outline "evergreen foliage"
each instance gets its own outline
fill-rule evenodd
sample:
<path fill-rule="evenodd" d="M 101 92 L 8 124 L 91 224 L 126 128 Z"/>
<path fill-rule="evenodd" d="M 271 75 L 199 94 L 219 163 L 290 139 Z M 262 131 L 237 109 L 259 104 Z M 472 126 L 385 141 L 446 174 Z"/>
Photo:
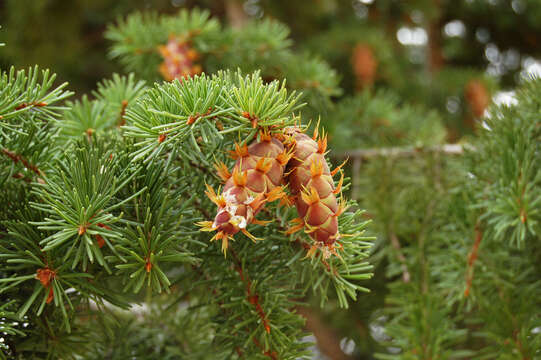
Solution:
<path fill-rule="evenodd" d="M 223 72 L 213 76 L 202 75 L 181 81 L 157 84 L 145 91 L 144 84 L 129 77 L 114 76 L 113 80 L 100 84 L 93 100 L 83 97 L 81 101 L 67 103 L 61 117 L 52 103 L 69 95 L 58 89 L 48 92 L 47 72 L 43 85 L 28 86 L 21 78 L 24 74 L 6 76 L 5 90 L 17 102 L 31 105 L 17 110 L 11 102 L 5 105 L 4 137 L 10 131 L 21 139 L 29 137 L 10 119 L 25 120 L 29 127 L 45 126 L 45 138 L 30 137 L 40 145 L 51 147 L 46 161 L 28 156 L 25 147 L 13 147 L 17 154 L 3 157 L 9 181 L 17 184 L 25 199 L 15 204 L 7 203 L 0 246 L 2 263 L 1 296 L 16 313 L 6 313 L 6 319 L 16 317 L 20 323 L 6 330 L 7 355 L 22 357 L 56 357 L 69 358 L 86 353 L 94 342 L 93 323 L 107 314 L 94 314 L 95 310 L 114 311 L 111 307 L 128 308 L 130 303 L 143 300 L 136 294 L 144 293 L 147 306 L 187 307 L 194 325 L 208 328 L 209 343 L 223 359 L 246 352 L 249 356 L 291 359 L 307 356 L 306 343 L 301 342 L 303 320 L 294 310 L 309 290 L 326 302 L 329 292 L 335 293 L 342 307 L 348 307 L 347 296 L 355 300 L 357 291 L 365 289 L 358 282 L 370 277 L 370 265 L 365 261 L 370 244 L 360 236 L 367 222 L 358 221 L 361 212 L 343 214 L 340 220 L 341 233 L 353 236 L 344 238 L 340 257 L 324 259 L 321 254 L 304 260 L 310 239 L 304 235 L 288 236 L 283 233 L 295 210 L 267 206 L 265 214 L 274 222 L 266 227 L 259 226 L 252 232 L 262 240 L 236 239 L 225 258 L 216 243 L 210 243 L 208 235 L 199 231 L 195 224 L 199 220 L 209 219 L 213 206 L 204 194 L 205 184 L 218 185 L 213 166 L 216 160 L 227 161 L 224 150 L 232 148 L 234 140 L 243 139 L 246 143 L 257 134 L 253 121 L 241 114 L 248 111 L 257 121 L 257 126 L 279 130 L 300 121 L 292 112 L 300 107 L 298 94 L 288 92 L 277 80 L 265 85 L 257 73 L 245 76 L 238 73 Z M 11 177 L 22 153 L 40 167 L 27 182 Z M 149 294 L 171 292 L 166 304 L 154 305 Z M 125 110 L 126 126 L 119 126 L 119 114 Z M 34 347 L 20 346 L 21 341 L 36 342 Z M 37 110 L 33 113 L 27 110 L 33 103 Z M 81 341 L 87 346 L 73 349 Z M 29 85 L 37 83 L 33 75 Z M 109 325 L 110 332 L 118 325 Z M 28 172 L 33 168 L 23 164 Z"/>
<path fill-rule="evenodd" d="M 109 25 L 104 35 L 110 42 L 110 58 L 117 60 L 128 74 L 115 74 L 97 84 L 95 90 L 71 100 L 67 84 L 55 85 L 55 75 L 35 67 L 0 72 L 0 359 L 313 359 L 312 332 L 320 351 L 331 358 L 426 359 L 537 359 L 541 348 L 539 262 L 541 231 L 541 78 L 524 79 L 512 58 L 533 55 L 540 8 L 535 1 L 355 1 L 347 6 L 331 0 L 310 3 L 300 20 L 296 2 L 277 0 L 246 1 L 244 9 L 253 15 L 236 24 L 225 4 L 204 0 L 210 10 L 183 9 L 176 14 L 137 11 Z M 266 203 L 249 229 L 254 238 L 239 232 L 225 246 L 197 225 L 216 217 L 216 204 L 205 194 L 223 184 L 219 163 L 231 170 L 234 163 L 228 152 L 260 140 L 266 132 L 279 138 L 295 127 L 310 134 L 322 123 L 327 132 L 330 151 L 323 159 L 338 164 L 351 157 L 344 169 L 348 210 L 338 218 L 340 237 L 335 256 L 316 250 L 311 234 L 288 232 L 299 212 L 283 203 Z M 499 86 L 520 83 L 512 105 L 489 104 Z M 426 45 L 403 44 L 398 33 L 403 29 L 424 30 Z M 458 19 L 467 30 L 460 36 L 447 34 L 446 26 Z M 31 8 L 27 22 L 46 7 Z M 23 7 L 15 1 L 8 1 L 10 10 Z M 489 55 L 496 48 L 510 50 Z M 230 25 L 220 20 L 226 12 Z M 264 13 L 273 18 L 256 19 Z"/>
<path fill-rule="evenodd" d="M 224 27 L 206 11 L 195 9 L 190 11 L 181 10 L 177 16 L 159 15 L 152 13 L 135 13 L 119 20 L 117 24 L 109 26 L 106 37 L 114 42 L 110 52 L 111 57 L 118 58 L 128 71 L 134 71 L 140 76 L 150 80 L 160 79 L 160 65 L 165 60 L 159 48 L 172 39 L 186 44 L 190 51 L 194 52 L 194 63 L 200 65 L 202 70 L 207 73 L 214 73 L 221 69 L 239 69 L 246 73 L 258 70 L 265 81 L 288 78 L 287 87 L 294 90 L 303 89 L 304 99 L 309 106 L 304 110 L 310 116 L 316 116 L 317 112 L 326 111 L 330 104 L 331 97 L 340 95 L 337 73 L 324 62 L 313 56 L 294 53 L 291 49 L 292 42 L 289 38 L 289 30 L 286 25 L 270 20 L 247 23 L 243 28 Z M 181 57 L 189 56 L 181 52 Z"/>

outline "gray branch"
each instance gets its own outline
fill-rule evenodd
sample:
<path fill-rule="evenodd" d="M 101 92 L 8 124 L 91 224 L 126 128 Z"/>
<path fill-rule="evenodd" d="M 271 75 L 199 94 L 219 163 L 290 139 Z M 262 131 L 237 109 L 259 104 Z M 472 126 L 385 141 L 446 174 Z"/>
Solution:
<path fill-rule="evenodd" d="M 399 147 L 383 148 L 361 149 L 352 150 L 331 154 L 332 157 L 338 158 L 365 159 L 369 159 L 377 157 L 410 157 L 426 153 L 441 153 L 451 155 L 462 155 L 465 149 L 473 149 L 472 145 L 452 144 L 443 144 L 445 145 L 440 145 L 425 147 Z"/>

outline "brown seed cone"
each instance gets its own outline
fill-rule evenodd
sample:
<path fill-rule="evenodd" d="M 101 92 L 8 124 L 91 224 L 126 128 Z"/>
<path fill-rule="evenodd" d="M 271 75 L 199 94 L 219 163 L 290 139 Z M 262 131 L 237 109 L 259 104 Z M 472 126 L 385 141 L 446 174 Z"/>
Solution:
<path fill-rule="evenodd" d="M 370 46 L 360 43 L 354 48 L 352 58 L 353 71 L 357 79 L 357 90 L 372 86 L 374 82 L 378 65 L 378 62 L 374 55 L 373 49 Z"/>
<path fill-rule="evenodd" d="M 225 253 L 230 238 L 240 231 L 253 240 L 257 239 L 246 230 L 247 225 L 253 223 L 262 224 L 266 223 L 255 219 L 255 215 L 261 210 L 266 202 L 270 202 L 284 196 L 282 184 L 285 167 L 291 157 L 282 143 L 267 132 L 261 132 L 258 139 L 248 146 L 235 145 L 235 150 L 230 153 L 236 160 L 233 171 L 229 172 L 225 164 L 221 163 L 216 165 L 219 175 L 225 182 L 222 194 L 217 196 L 213 189 L 208 186 L 206 194 L 218 207 L 217 214 L 213 222 L 209 221 L 199 223 L 203 231 L 218 231 L 212 240 L 222 240 L 222 249 Z"/>
<path fill-rule="evenodd" d="M 480 80 L 473 79 L 468 82 L 465 87 L 465 97 L 475 117 L 482 117 L 486 109 L 490 103 L 491 99 L 488 91 L 484 84 Z"/>
<path fill-rule="evenodd" d="M 326 135 L 315 141 L 317 134 L 312 139 L 297 128 L 289 128 L 286 133 L 289 138 L 286 142 L 294 154 L 287 167 L 289 187 L 292 195 L 292 199 L 296 206 L 299 217 L 293 221 L 294 225 L 287 232 L 292 233 L 304 229 L 316 243 L 309 252 L 310 256 L 318 248 L 323 248 L 325 257 L 334 252 L 334 244 L 340 237 L 338 226 L 338 217 L 344 210 L 343 202 L 339 202 L 336 195 L 340 193 L 343 179 L 343 174 L 335 188 L 333 177 L 339 170 L 342 165 L 331 172 L 325 157 L 327 144 Z"/>
<path fill-rule="evenodd" d="M 199 54 L 195 49 L 191 48 L 189 42 L 175 37 L 171 36 L 166 44 L 158 47 L 158 51 L 162 56 L 164 60 L 159 67 L 159 71 L 165 80 L 170 81 L 174 79 L 178 79 L 181 80 L 202 73 L 202 68 L 199 64 L 195 64 L 195 60 L 199 59 Z"/>

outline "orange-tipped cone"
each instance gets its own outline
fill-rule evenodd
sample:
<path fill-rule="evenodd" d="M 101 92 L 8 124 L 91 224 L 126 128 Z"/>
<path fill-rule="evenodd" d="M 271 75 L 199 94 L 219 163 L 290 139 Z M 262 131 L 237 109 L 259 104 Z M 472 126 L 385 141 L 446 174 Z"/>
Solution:
<path fill-rule="evenodd" d="M 325 158 L 326 144 L 326 138 L 324 134 L 318 139 L 313 139 L 296 127 L 286 129 L 285 133 L 289 138 L 285 142 L 293 153 L 293 157 L 289 162 L 287 168 L 289 187 L 299 214 L 299 218 L 295 219 L 287 234 L 303 229 L 315 242 L 315 248 L 309 252 L 312 257 L 316 248 L 321 248 L 326 257 L 336 253 L 334 249 L 334 244 L 340 237 L 338 226 L 338 217 L 345 207 L 338 200 L 336 194 L 340 192 L 342 179 L 335 188 L 333 176 L 336 172 L 331 172 Z"/>

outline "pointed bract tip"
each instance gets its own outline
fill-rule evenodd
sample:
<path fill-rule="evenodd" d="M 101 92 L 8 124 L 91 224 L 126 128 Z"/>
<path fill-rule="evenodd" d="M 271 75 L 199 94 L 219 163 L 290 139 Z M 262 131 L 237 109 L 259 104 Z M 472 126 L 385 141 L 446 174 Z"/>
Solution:
<path fill-rule="evenodd" d="M 223 196 L 221 195 L 217 195 L 214 190 L 210 185 L 206 184 L 205 184 L 207 189 L 205 193 L 210 200 L 218 206 L 222 208 L 226 206 L 226 202 Z"/>
<path fill-rule="evenodd" d="M 345 160 L 338 166 L 333 170 L 331 172 L 331 176 L 333 176 L 346 164 L 349 159 L 348 157 L 346 160 Z"/>
<path fill-rule="evenodd" d="M 246 144 L 241 146 L 241 145 L 235 142 L 235 150 L 231 151 L 229 151 L 230 156 L 234 159 L 237 159 L 249 156 L 248 147 Z"/>
<path fill-rule="evenodd" d="M 216 230 L 217 228 L 213 226 L 213 222 L 211 221 L 202 221 L 195 224 L 200 227 L 201 227 L 200 231 L 206 231 L 208 232 Z"/>
<path fill-rule="evenodd" d="M 304 202 L 309 205 L 316 203 L 320 201 L 320 198 L 318 193 L 315 187 L 311 186 L 309 190 L 305 188 L 303 190 L 301 193 L 301 197 Z"/>
<path fill-rule="evenodd" d="M 275 200 L 280 199 L 284 197 L 287 197 L 287 195 L 284 191 L 285 186 L 278 186 L 280 187 L 276 187 L 266 194 L 266 201 L 271 202 Z"/>
<path fill-rule="evenodd" d="M 342 188 L 344 178 L 344 174 L 345 173 L 341 172 L 341 176 L 337 185 L 335 189 L 334 191 L 333 189 L 333 193 L 336 194 L 340 193 Z"/>
<path fill-rule="evenodd" d="M 323 154 L 326 152 L 327 146 L 327 135 L 324 134 L 317 140 L 318 148 L 317 152 L 321 154 Z"/>
<path fill-rule="evenodd" d="M 320 161 L 314 160 L 310 165 L 310 169 L 311 177 L 314 178 L 322 175 L 323 173 L 323 163 Z"/>
<path fill-rule="evenodd" d="M 246 186 L 247 182 L 247 171 L 241 171 L 239 167 L 235 167 L 232 175 L 234 184 L 237 186 L 242 187 Z"/>
<path fill-rule="evenodd" d="M 260 131 L 260 141 L 269 142 L 271 141 L 272 137 L 268 129 L 265 129 Z"/>
<path fill-rule="evenodd" d="M 241 229 L 241 232 L 253 241 L 256 242 L 258 240 L 263 240 L 260 238 L 258 238 L 253 235 L 250 233 L 245 229 Z"/>
<path fill-rule="evenodd" d="M 272 168 L 272 161 L 268 158 L 264 158 L 262 157 L 257 161 L 255 169 L 261 172 L 266 173 Z"/>
<path fill-rule="evenodd" d="M 219 162 L 214 165 L 214 166 L 217 171 L 218 176 L 221 178 L 223 182 L 226 182 L 231 176 L 231 174 L 229 170 L 226 165 L 222 162 Z"/>

